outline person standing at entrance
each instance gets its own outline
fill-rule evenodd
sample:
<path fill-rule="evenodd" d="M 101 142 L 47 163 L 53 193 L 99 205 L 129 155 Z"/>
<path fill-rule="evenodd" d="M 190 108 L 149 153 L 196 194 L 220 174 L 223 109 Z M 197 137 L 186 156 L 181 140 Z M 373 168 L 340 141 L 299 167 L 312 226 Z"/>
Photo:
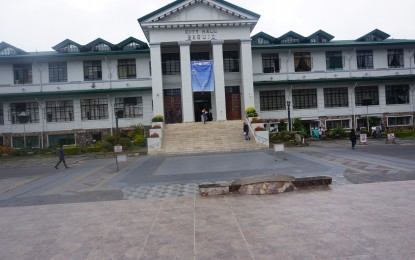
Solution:
<path fill-rule="evenodd" d="M 202 116 L 203 124 L 205 124 L 207 119 L 207 112 L 204 107 L 202 110 Z"/>
<path fill-rule="evenodd" d="M 59 161 L 55 167 L 55 169 L 59 169 L 58 168 L 59 165 L 62 161 L 64 165 L 65 167 L 66 168 L 70 168 L 66 165 L 65 158 L 65 153 L 64 155 L 63 145 L 60 145 L 59 154 Z"/>
<path fill-rule="evenodd" d="M 245 122 L 244 121 L 243 127 L 243 131 L 245 135 L 245 139 L 248 140 L 250 140 L 249 133 L 249 128 L 247 123 Z"/>
<path fill-rule="evenodd" d="M 356 135 L 356 134 L 354 129 L 351 129 L 351 131 L 349 135 L 349 139 L 351 140 L 352 148 L 353 149 L 355 149 L 356 143 L 356 138 L 357 140 Z"/>

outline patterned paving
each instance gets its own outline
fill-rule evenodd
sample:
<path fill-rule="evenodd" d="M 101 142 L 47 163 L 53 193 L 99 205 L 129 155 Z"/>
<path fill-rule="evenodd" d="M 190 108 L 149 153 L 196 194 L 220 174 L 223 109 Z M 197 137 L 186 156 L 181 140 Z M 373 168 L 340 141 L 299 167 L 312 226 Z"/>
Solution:
<path fill-rule="evenodd" d="M 161 198 L 172 197 L 193 197 L 199 194 L 198 188 L 198 184 L 194 183 L 187 184 L 181 184 L 161 185 L 149 186 L 129 187 L 123 188 L 122 191 L 124 195 L 124 199 L 132 200 L 133 199 Z"/>

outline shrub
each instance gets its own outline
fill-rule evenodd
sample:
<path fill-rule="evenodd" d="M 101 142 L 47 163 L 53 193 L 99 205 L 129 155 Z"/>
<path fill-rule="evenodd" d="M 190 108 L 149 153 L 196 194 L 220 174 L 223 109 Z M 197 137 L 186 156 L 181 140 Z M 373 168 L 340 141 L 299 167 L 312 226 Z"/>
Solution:
<path fill-rule="evenodd" d="M 394 133 L 396 138 L 397 137 L 415 137 L 415 131 L 413 130 L 401 130 L 399 131 L 395 131 Z"/>
<path fill-rule="evenodd" d="M 105 141 L 103 142 L 102 143 L 102 150 L 106 152 L 113 151 L 114 147 L 114 145 L 113 144 L 106 141 Z"/>
<path fill-rule="evenodd" d="M 278 125 L 278 130 L 279 132 L 283 132 L 287 130 L 287 124 L 282 120 L 281 120 Z"/>
<path fill-rule="evenodd" d="M 150 138 L 158 138 L 159 136 L 159 134 L 158 133 L 154 133 L 150 135 Z"/>
<path fill-rule="evenodd" d="M 64 146 L 63 149 L 65 154 L 68 155 L 80 154 L 81 152 L 81 148 L 77 146 Z M 56 151 L 57 155 L 59 152 L 58 148 Z"/>
<path fill-rule="evenodd" d="M 296 131 L 303 131 L 301 130 L 305 127 L 304 126 L 302 122 L 299 118 L 295 118 L 297 119 L 294 119 L 293 126 L 293 130 Z"/>
<path fill-rule="evenodd" d="M 161 115 L 157 115 L 152 118 L 152 122 L 163 122 L 164 120 L 163 116 Z"/>
<path fill-rule="evenodd" d="M 104 139 L 104 142 L 108 142 L 109 143 L 113 145 L 111 146 L 114 146 L 116 142 L 116 137 L 112 135 L 108 136 Z"/>
<path fill-rule="evenodd" d="M 255 111 L 257 110 L 253 107 L 247 107 L 245 110 L 245 112 L 248 114 L 257 112 Z"/>
<path fill-rule="evenodd" d="M 141 135 L 137 134 L 134 138 L 133 142 L 135 143 L 133 144 L 139 145 L 143 145 L 143 146 L 145 145 L 145 141 L 146 141 L 143 135 Z"/>
<path fill-rule="evenodd" d="M 266 129 L 264 127 L 258 126 L 255 128 L 255 131 L 266 131 Z"/>
<path fill-rule="evenodd" d="M 90 146 L 86 148 L 86 152 L 90 153 L 99 152 L 102 150 L 102 147 L 96 147 Z"/>
<path fill-rule="evenodd" d="M 0 146 L 0 153 L 3 154 L 9 154 L 12 150 L 12 148 L 10 147 L 6 147 Z"/>
<path fill-rule="evenodd" d="M 123 148 L 127 148 L 126 149 L 130 148 L 132 144 L 131 143 L 130 139 L 125 137 L 121 137 L 119 140 L 119 144 L 123 146 Z"/>

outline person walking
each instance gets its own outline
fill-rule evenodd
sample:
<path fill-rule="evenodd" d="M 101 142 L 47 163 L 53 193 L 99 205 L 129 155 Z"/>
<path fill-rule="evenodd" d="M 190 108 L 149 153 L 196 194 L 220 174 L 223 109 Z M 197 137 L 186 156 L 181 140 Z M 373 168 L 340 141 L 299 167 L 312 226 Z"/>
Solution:
<path fill-rule="evenodd" d="M 321 127 L 320 127 L 318 131 L 318 136 L 319 140 L 322 140 L 323 135 L 323 131 Z"/>
<path fill-rule="evenodd" d="M 203 124 L 206 124 L 207 116 L 207 112 L 205 108 L 203 108 L 202 111 L 202 116 Z"/>
<path fill-rule="evenodd" d="M 58 168 L 59 165 L 62 161 L 63 163 L 65 167 L 65 168 L 69 168 L 66 164 L 65 160 L 65 156 L 63 148 L 63 145 L 60 145 L 59 154 L 59 162 L 56 164 L 55 169 L 59 169 Z"/>
<path fill-rule="evenodd" d="M 350 141 L 351 139 L 352 149 L 355 149 L 356 143 L 356 134 L 354 129 L 351 129 L 351 131 L 349 135 L 349 136 Z"/>
<path fill-rule="evenodd" d="M 245 139 L 248 140 L 250 140 L 249 133 L 249 128 L 247 123 L 245 122 L 244 121 L 243 127 L 243 131 L 245 135 Z"/>

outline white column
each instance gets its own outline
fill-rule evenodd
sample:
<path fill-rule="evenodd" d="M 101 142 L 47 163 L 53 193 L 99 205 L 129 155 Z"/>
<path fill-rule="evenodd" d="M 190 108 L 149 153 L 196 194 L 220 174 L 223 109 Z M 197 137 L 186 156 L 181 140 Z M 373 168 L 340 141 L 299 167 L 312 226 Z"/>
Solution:
<path fill-rule="evenodd" d="M 190 60 L 191 62 L 190 53 L 190 47 L 191 41 L 179 41 L 180 49 L 181 71 L 182 89 L 181 87 L 182 101 L 182 108 L 183 122 L 194 122 L 193 95 L 192 87 L 191 82 L 191 71 Z"/>
<path fill-rule="evenodd" d="M 150 46 L 151 65 L 152 87 L 153 109 L 153 115 L 164 115 L 164 111 L 163 88 L 162 71 L 161 60 L 161 47 L 160 43 L 151 43 Z"/>
<path fill-rule="evenodd" d="M 248 107 L 255 107 L 254 97 L 253 76 L 252 58 L 251 39 L 247 40 L 241 40 L 240 53 L 241 60 L 240 64 L 241 64 L 242 94 L 242 107 L 243 111 Z"/>
<path fill-rule="evenodd" d="M 214 103 L 215 109 L 216 113 L 213 116 L 217 121 L 226 120 L 226 110 L 225 87 L 224 73 L 223 60 L 223 40 L 212 40 L 213 58 L 214 70 L 215 88 Z M 213 99 L 212 102 L 213 104 Z"/>

